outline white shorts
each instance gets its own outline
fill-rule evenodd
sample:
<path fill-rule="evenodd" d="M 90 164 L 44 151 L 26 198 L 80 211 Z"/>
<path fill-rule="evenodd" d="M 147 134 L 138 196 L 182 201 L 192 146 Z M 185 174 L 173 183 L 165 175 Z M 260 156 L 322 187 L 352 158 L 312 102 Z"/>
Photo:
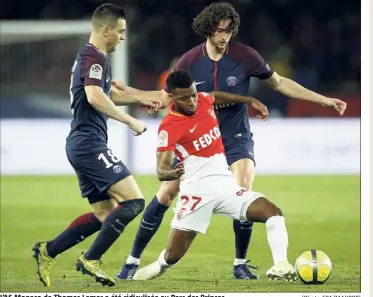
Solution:
<path fill-rule="evenodd" d="M 247 221 L 246 212 L 250 204 L 255 200 L 261 197 L 265 197 L 263 194 L 248 190 L 236 184 L 233 176 L 210 176 L 202 179 L 185 184 L 181 183 L 180 188 L 180 192 L 175 210 L 175 214 L 171 224 L 172 228 L 183 230 L 190 230 L 205 234 L 210 223 L 211 217 L 213 213 L 226 216 L 236 220 Z"/>

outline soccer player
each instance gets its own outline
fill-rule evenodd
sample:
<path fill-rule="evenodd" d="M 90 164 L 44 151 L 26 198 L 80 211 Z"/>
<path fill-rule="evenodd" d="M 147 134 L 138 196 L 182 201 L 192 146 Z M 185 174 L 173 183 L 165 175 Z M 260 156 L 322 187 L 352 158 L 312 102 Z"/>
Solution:
<path fill-rule="evenodd" d="M 197 92 L 196 85 L 188 71 L 175 71 L 168 76 L 167 86 L 174 104 L 169 113 L 163 120 L 158 130 L 157 153 L 157 174 L 160 181 L 168 181 L 177 180 L 183 176 L 180 186 L 180 193 L 171 227 L 167 248 L 161 252 L 158 260 L 138 270 L 132 278 L 136 280 L 146 280 L 155 278 L 162 274 L 170 267 L 176 264 L 186 253 L 197 233 L 205 234 L 213 213 L 224 215 L 237 220 L 261 222 L 266 224 L 268 242 L 272 252 L 274 264 L 267 272 L 268 278 L 273 279 L 292 281 L 296 280 L 296 271 L 287 259 L 288 236 L 282 211 L 275 205 L 266 199 L 264 195 L 237 185 L 228 166 L 218 122 L 214 110 L 213 104 L 245 103 L 245 97 L 239 96 L 232 96 L 223 100 L 218 100 L 208 93 Z M 175 168 L 171 167 L 175 153 L 180 161 Z"/>
<path fill-rule="evenodd" d="M 230 41 L 237 35 L 240 22 L 240 16 L 231 4 L 223 2 L 209 4 L 194 20 L 192 27 L 196 33 L 206 38 L 205 42 L 191 49 L 180 58 L 174 70 L 186 69 L 190 71 L 196 82 L 197 90 L 203 92 L 222 91 L 245 96 L 248 92 L 251 77 L 256 77 L 265 81 L 277 91 L 288 97 L 313 102 L 333 108 L 342 116 L 346 108 L 346 103 L 340 100 L 326 97 L 311 91 L 301 86 L 292 80 L 281 76 L 272 70 L 256 50 L 243 44 Z M 244 103 L 214 105 L 217 116 L 228 163 L 236 181 L 242 187 L 252 189 L 255 176 L 255 166 L 253 134 L 251 133 L 248 112 L 248 105 Z M 121 279 L 131 279 L 140 262 L 141 255 L 160 225 L 166 212 L 179 190 L 179 180 L 164 181 L 155 196 L 145 209 L 131 252 L 124 266 L 117 276 Z M 234 262 L 233 275 L 235 279 L 257 279 L 257 276 L 252 273 L 246 263 L 246 256 L 251 236 L 253 223 L 234 220 L 233 225 L 235 236 L 236 253 Z M 162 99 L 165 107 L 169 102 L 167 90 L 148 92 L 126 87 L 126 93 L 131 97 L 143 96 Z"/>
<path fill-rule="evenodd" d="M 143 195 L 132 175 L 123 163 L 107 146 L 107 119 L 112 118 L 129 126 L 137 136 L 146 131 L 145 124 L 122 111 L 115 105 L 120 105 L 138 102 L 153 108 L 157 107 L 157 100 L 142 99 L 142 101 L 128 100 L 118 89 L 111 85 L 111 67 L 107 55 L 115 50 L 117 44 L 123 40 L 126 29 L 125 14 L 123 8 L 112 4 L 103 4 L 95 10 L 92 16 L 92 30 L 89 42 L 78 51 L 72 71 L 70 90 L 73 119 L 71 125 L 71 129 L 66 142 L 66 151 L 67 157 L 78 177 L 82 197 L 87 198 L 92 211 L 78 217 L 59 235 L 54 240 L 36 243 L 33 249 L 41 282 L 47 287 L 51 286 L 50 271 L 55 262 L 55 257 L 100 230 L 98 236 L 85 254 L 80 256 L 76 264 L 77 270 L 92 277 L 104 285 L 114 286 L 115 281 L 100 268 L 101 263 L 100 258 L 118 238 L 125 228 L 144 208 L 144 202 Z"/>

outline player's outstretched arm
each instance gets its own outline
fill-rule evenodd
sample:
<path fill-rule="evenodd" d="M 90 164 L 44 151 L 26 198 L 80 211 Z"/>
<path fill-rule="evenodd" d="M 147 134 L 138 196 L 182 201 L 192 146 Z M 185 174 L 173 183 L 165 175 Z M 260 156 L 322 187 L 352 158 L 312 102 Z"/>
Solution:
<path fill-rule="evenodd" d="M 245 103 L 249 104 L 256 110 L 260 112 L 256 117 L 264 120 L 268 119 L 269 113 L 267 108 L 263 103 L 256 99 L 252 97 L 246 96 L 242 96 L 235 94 L 219 91 L 215 91 L 210 93 L 214 98 L 214 103 L 212 104 L 219 104 L 240 103 Z"/>
<path fill-rule="evenodd" d="M 157 152 L 157 175 L 159 180 L 162 181 L 170 181 L 179 179 L 185 172 L 184 173 L 184 168 L 182 162 L 180 162 L 173 168 L 171 168 L 171 165 L 174 158 L 174 152 L 172 151 L 161 151 Z"/>
<path fill-rule="evenodd" d="M 154 111 L 160 108 L 164 108 L 168 106 L 170 102 L 169 98 L 168 93 L 163 90 L 155 91 L 145 91 L 137 89 L 132 87 L 126 86 L 121 82 L 113 79 L 112 83 L 115 88 L 119 90 L 120 94 L 118 95 L 124 99 L 130 101 L 148 106 Z M 123 100 L 122 98 L 118 100 Z M 117 104 L 117 102 L 113 101 Z"/>
<path fill-rule="evenodd" d="M 161 103 L 160 99 L 157 98 L 157 96 L 142 96 L 132 91 L 132 95 L 129 91 L 129 87 L 127 91 L 124 89 L 122 90 L 118 88 L 114 83 L 111 88 L 111 98 L 115 105 L 120 105 L 118 106 L 133 104 L 140 104 L 146 106 L 155 110 L 158 110 Z"/>
<path fill-rule="evenodd" d="M 265 80 L 267 82 L 277 91 L 291 98 L 299 99 L 301 100 L 305 100 L 317 103 L 333 108 L 341 115 L 343 115 L 347 106 L 345 102 L 338 99 L 326 97 L 310 90 L 302 86 L 289 78 L 283 77 L 278 74 L 275 71 L 272 76 Z"/>
<path fill-rule="evenodd" d="M 142 122 L 134 118 L 117 107 L 103 91 L 101 87 L 93 85 L 85 86 L 85 90 L 87 97 L 88 102 L 99 112 L 111 118 L 121 122 L 129 126 L 133 130 L 135 135 L 140 135 L 147 130 L 146 125 Z"/>

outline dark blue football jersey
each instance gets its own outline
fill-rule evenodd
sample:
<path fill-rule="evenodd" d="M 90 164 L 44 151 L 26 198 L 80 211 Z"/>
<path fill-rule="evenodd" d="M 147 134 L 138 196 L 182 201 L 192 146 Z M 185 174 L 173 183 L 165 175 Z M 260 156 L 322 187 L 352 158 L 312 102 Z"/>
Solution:
<path fill-rule="evenodd" d="M 107 134 L 107 117 L 96 110 L 88 102 L 84 87 L 91 85 L 101 87 L 106 95 L 110 96 L 110 91 L 112 78 L 111 71 L 111 66 L 107 57 L 103 54 L 94 46 L 90 44 L 86 44 L 77 54 L 72 70 L 71 78 L 70 93 L 71 107 L 73 115 L 70 132 L 67 138 L 66 150 L 79 150 L 94 149 L 100 144 L 107 144 L 108 135 Z"/>
<path fill-rule="evenodd" d="M 272 76 L 273 72 L 268 65 L 256 50 L 240 43 L 233 43 L 229 45 L 222 58 L 218 61 L 214 61 L 209 58 L 206 49 L 206 42 L 191 49 L 182 56 L 175 67 L 175 70 L 189 70 L 196 82 L 198 92 L 210 92 L 216 90 L 246 96 L 248 95 L 250 79 L 252 77 L 256 77 L 260 79 L 266 79 Z M 247 104 L 227 104 L 223 105 L 215 105 L 215 107 L 224 144 L 230 143 L 235 136 L 244 134 L 250 132 L 250 128 Z"/>

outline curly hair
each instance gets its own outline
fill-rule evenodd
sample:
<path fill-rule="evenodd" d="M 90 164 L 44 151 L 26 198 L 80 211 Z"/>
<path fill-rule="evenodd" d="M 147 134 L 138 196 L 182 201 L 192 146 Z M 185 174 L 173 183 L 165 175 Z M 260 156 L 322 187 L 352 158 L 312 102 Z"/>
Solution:
<path fill-rule="evenodd" d="M 192 85 L 194 81 L 192 76 L 188 71 L 184 70 L 179 70 L 171 73 L 169 75 L 166 81 L 166 84 L 169 91 L 171 91 L 177 88 L 188 88 Z"/>
<path fill-rule="evenodd" d="M 240 23 L 240 17 L 236 10 L 230 3 L 224 2 L 215 2 L 204 8 L 202 12 L 198 16 L 194 18 L 192 28 L 197 34 L 207 38 L 213 35 L 217 27 L 222 20 L 228 19 L 232 20 L 228 28 L 228 32 L 232 33 L 232 37 L 236 37 Z"/>

